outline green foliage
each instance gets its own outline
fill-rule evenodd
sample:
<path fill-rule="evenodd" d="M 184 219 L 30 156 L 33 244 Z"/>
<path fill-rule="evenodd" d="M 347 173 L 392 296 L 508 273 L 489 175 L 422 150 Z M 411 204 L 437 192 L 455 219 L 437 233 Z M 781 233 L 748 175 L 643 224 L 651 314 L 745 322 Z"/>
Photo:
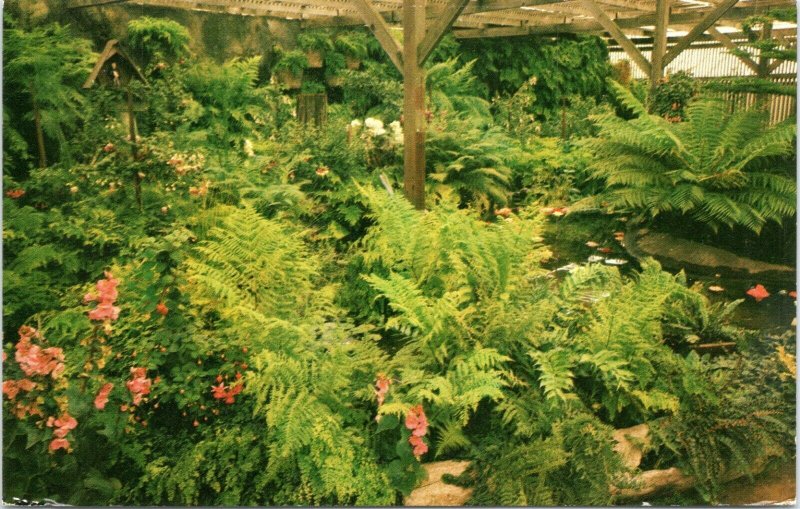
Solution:
<path fill-rule="evenodd" d="M 280 57 L 273 67 L 274 72 L 275 71 L 285 70 L 296 76 L 300 74 L 304 69 L 308 67 L 308 60 L 303 52 L 298 50 L 291 51 L 283 52 Z"/>
<path fill-rule="evenodd" d="M 781 222 L 795 213 L 795 183 L 791 176 L 795 137 L 795 125 L 787 123 L 768 128 L 766 113 L 757 109 L 730 113 L 721 101 L 703 100 L 691 104 L 687 110 L 687 121 L 675 124 L 645 113 L 642 105 L 625 90 L 617 86 L 622 102 L 637 114 L 637 118 L 627 121 L 608 115 L 598 118 L 601 134 L 592 147 L 597 160 L 592 167 L 595 178 L 604 182 L 608 188 L 590 203 L 608 202 L 612 208 L 622 211 L 628 210 L 652 217 L 666 213 L 686 216 L 715 230 L 722 226 L 742 226 L 758 233 L 767 221 Z"/>
<path fill-rule="evenodd" d="M 681 71 L 664 78 L 657 86 L 654 93 L 650 99 L 651 103 L 650 108 L 652 113 L 663 117 L 672 122 L 685 120 L 686 116 L 686 106 L 697 92 L 697 85 L 691 74 L 683 71 Z"/>
<path fill-rule="evenodd" d="M 481 90 L 482 61 L 502 62 L 496 54 L 459 66 L 455 39 L 449 39 L 428 65 L 429 209 L 418 212 L 401 196 L 400 80 L 376 43 L 357 31 L 366 53 L 339 46 L 327 64 L 354 86 L 333 94 L 325 129 L 302 126 L 291 120 L 292 101 L 273 85 L 258 86 L 255 60 L 236 60 L 217 65 L 188 58 L 151 67 L 147 88 L 133 84 L 139 137 L 134 158 L 114 90 L 89 90 L 67 133 L 74 144 L 77 162 L 28 171 L 28 126 L 18 111 L 6 111 L 4 178 L 4 322 L 3 495 L 87 505 L 396 505 L 426 478 L 423 463 L 438 459 L 468 459 L 473 466 L 458 482 L 475 486 L 473 504 L 609 505 L 629 474 L 614 449 L 613 430 L 634 424 L 649 423 L 656 438 L 642 468 L 678 467 L 695 476 L 710 501 L 729 472 L 767 456 L 791 456 L 794 426 L 794 337 L 756 340 L 728 323 L 738 302 L 712 305 L 682 274 L 670 275 L 650 260 L 628 274 L 595 264 L 553 274 L 541 266 L 551 255 L 543 243 L 538 201 L 566 202 L 594 189 L 581 180 L 591 159 L 583 143 L 530 136 L 534 126 L 553 129 L 552 110 L 523 129 L 502 129 Z M 762 125 L 732 115 L 714 139 L 707 124 L 688 124 L 717 110 L 692 105 L 687 123 L 672 127 L 646 113 L 628 94 L 621 99 L 639 118 L 631 124 L 607 118 L 620 138 L 671 162 L 688 154 L 708 165 L 727 161 L 759 176 L 787 154 L 788 127 L 754 134 Z M 16 330 L 24 324 L 39 329 L 35 345 L 64 351 L 64 373 L 55 377 L 28 373 L 15 354 Z M 589 78 L 569 95 L 529 90 L 526 114 L 538 114 L 536 99 L 569 98 L 568 115 L 594 109 Z M 102 321 L 87 316 L 98 304 L 89 300 L 106 270 L 119 280 L 114 300 L 120 316 Z M 46 424 L 68 412 L 78 424 L 66 434 L 70 449 L 49 451 L 57 429 Z M 734 340 L 741 353 L 710 358 L 689 353 L 704 342 Z M 69 59 L 59 86 L 80 85 L 80 65 Z M 60 29 L 38 41 L 62 40 L 61 49 L 82 46 Z M 593 39 L 562 39 L 589 52 L 601 49 Z M 361 71 L 346 70 L 345 57 L 369 57 Z M 715 151 L 741 145 L 746 162 Z M 575 235 L 564 220 L 549 222 L 559 235 Z M 14 56 L 30 32 L 11 33 Z M 572 69 L 581 59 L 566 58 L 557 66 Z M 492 211 L 512 199 L 519 208 Z M 6 97 L 26 97 L 21 85 Z M 98 391 L 111 383 L 105 404 Z"/>
<path fill-rule="evenodd" d="M 329 34 L 323 31 L 303 30 L 297 37 L 297 43 L 300 48 L 307 51 L 320 51 L 325 52 L 334 48 L 333 40 Z"/>
<path fill-rule="evenodd" d="M 140 64 L 145 67 L 155 65 L 161 60 L 171 62 L 188 55 L 189 33 L 185 26 L 171 20 L 144 16 L 130 21 L 127 26 L 127 42 L 132 51 L 132 56 L 138 59 Z"/>
<path fill-rule="evenodd" d="M 86 107 L 84 98 L 78 90 L 90 72 L 94 57 L 88 40 L 73 37 L 66 27 L 56 24 L 33 28 L 29 31 L 16 28 L 12 22 L 6 21 L 3 49 L 4 71 L 4 122 L 11 135 L 3 138 L 20 149 L 19 140 L 13 141 L 21 126 L 28 126 L 31 122 L 38 123 L 44 135 L 57 144 L 59 158 L 69 162 L 73 156 L 68 138 L 71 131 L 78 127 L 81 111 Z M 30 133 L 29 145 L 34 145 L 34 133 Z"/>
<path fill-rule="evenodd" d="M 337 34 L 334 40 L 334 44 L 335 48 L 346 56 L 357 59 L 363 59 L 367 57 L 368 53 L 368 46 L 369 36 L 365 33 L 361 31 L 350 31 Z"/>
<path fill-rule="evenodd" d="M 487 86 L 488 97 L 513 94 L 532 77 L 538 78 L 533 90 L 538 100 L 533 112 L 538 116 L 551 114 L 560 107 L 563 98 L 573 95 L 600 97 L 606 90 L 605 79 L 611 74 L 605 44 L 600 38 L 564 35 L 554 41 L 546 37 L 507 38 L 467 40 L 461 43 L 462 58 L 466 61 L 476 60 L 475 69 L 479 79 Z"/>

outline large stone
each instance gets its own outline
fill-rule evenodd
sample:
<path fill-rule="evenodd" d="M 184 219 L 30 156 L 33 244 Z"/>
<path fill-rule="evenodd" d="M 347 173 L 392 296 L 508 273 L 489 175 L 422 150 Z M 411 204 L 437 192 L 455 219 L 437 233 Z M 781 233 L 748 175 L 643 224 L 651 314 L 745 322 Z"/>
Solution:
<path fill-rule="evenodd" d="M 650 444 L 649 428 L 647 424 L 641 424 L 632 427 L 616 430 L 612 436 L 616 442 L 614 449 L 622 458 L 622 460 L 626 467 L 633 469 L 639 466 L 641 462 L 643 454 L 643 450 Z"/>
<path fill-rule="evenodd" d="M 472 494 L 472 490 L 445 483 L 442 479 L 443 475 L 448 474 L 455 476 L 461 475 L 469 465 L 469 461 L 461 461 L 450 460 L 428 463 L 423 465 L 428 475 L 426 480 L 404 500 L 404 506 L 460 506 L 465 504 Z"/>
<path fill-rule="evenodd" d="M 625 246 L 628 252 L 636 258 L 653 257 L 666 267 L 676 269 L 684 268 L 696 272 L 707 272 L 711 273 L 724 272 L 751 276 L 756 275 L 777 278 L 794 278 L 795 271 L 794 267 L 763 262 L 740 256 L 726 250 L 689 240 L 676 237 L 666 233 L 652 232 L 647 229 L 627 232 L 625 238 Z"/>

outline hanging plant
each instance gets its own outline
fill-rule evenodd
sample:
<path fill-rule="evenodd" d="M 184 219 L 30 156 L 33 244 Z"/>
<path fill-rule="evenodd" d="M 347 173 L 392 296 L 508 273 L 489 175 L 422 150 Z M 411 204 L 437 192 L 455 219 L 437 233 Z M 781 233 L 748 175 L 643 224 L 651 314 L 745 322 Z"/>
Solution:
<path fill-rule="evenodd" d="M 343 54 L 336 52 L 331 52 L 326 55 L 325 60 L 325 68 L 324 70 L 326 82 L 329 86 L 336 87 L 341 86 L 344 80 L 344 76 L 340 73 L 346 68 L 346 59 Z"/>
<path fill-rule="evenodd" d="M 366 34 L 362 32 L 349 32 L 340 35 L 335 39 L 334 44 L 335 48 L 345 56 L 346 65 L 348 69 L 355 70 L 359 68 L 362 60 L 366 58 L 368 54 L 368 39 Z"/>
<path fill-rule="evenodd" d="M 308 60 L 306 56 L 302 51 L 295 50 L 284 53 L 275 65 L 273 69 L 279 82 L 288 88 L 293 89 L 300 88 L 304 71 L 308 66 Z"/>
<path fill-rule="evenodd" d="M 329 34 L 322 32 L 311 31 L 298 34 L 297 41 L 298 45 L 305 53 L 308 63 L 308 68 L 321 68 L 323 65 L 323 59 L 326 53 L 333 49 L 333 43 Z"/>

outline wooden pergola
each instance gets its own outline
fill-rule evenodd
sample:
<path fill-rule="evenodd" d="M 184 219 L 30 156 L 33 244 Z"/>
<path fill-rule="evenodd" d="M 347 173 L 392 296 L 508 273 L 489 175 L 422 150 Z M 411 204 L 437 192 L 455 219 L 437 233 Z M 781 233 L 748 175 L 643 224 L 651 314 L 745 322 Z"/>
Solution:
<path fill-rule="evenodd" d="M 406 197 L 419 209 L 424 208 L 425 154 L 425 99 L 423 65 L 448 29 L 460 39 L 522 36 L 538 34 L 591 33 L 603 35 L 622 47 L 632 61 L 644 71 L 653 86 L 663 78 L 665 67 L 679 54 L 706 33 L 725 45 L 729 40 L 718 27 L 738 27 L 742 20 L 774 8 L 787 8 L 795 5 L 793 0 L 69 0 L 69 8 L 83 8 L 122 3 L 133 5 L 176 8 L 238 15 L 271 17 L 298 23 L 300 28 L 368 26 L 404 79 L 404 185 Z M 648 59 L 630 38 L 651 36 L 653 49 Z M 670 28 L 687 31 L 670 45 L 667 36 Z M 402 28 L 402 44 L 390 33 L 391 28 Z"/>

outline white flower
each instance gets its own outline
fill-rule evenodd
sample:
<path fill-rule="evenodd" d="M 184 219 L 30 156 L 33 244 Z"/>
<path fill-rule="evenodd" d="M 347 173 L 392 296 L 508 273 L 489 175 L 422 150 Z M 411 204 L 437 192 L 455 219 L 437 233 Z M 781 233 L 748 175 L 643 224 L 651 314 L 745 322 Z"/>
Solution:
<path fill-rule="evenodd" d="M 398 145 L 402 145 L 404 140 L 403 130 L 401 125 L 399 121 L 394 121 L 389 124 L 389 127 L 392 133 L 392 142 Z"/>
<path fill-rule="evenodd" d="M 373 118 L 366 118 L 364 122 L 365 127 L 370 131 L 370 136 L 380 136 L 386 133 L 383 122 L 381 120 Z"/>
<path fill-rule="evenodd" d="M 360 119 L 355 119 L 351 121 L 350 126 L 351 127 L 356 129 L 361 127 L 363 124 Z"/>
<path fill-rule="evenodd" d="M 383 129 L 384 125 L 382 121 L 381 120 L 369 117 L 365 119 L 364 124 L 368 129 L 373 130 Z"/>
<path fill-rule="evenodd" d="M 249 157 L 254 157 L 255 155 L 252 142 L 248 139 L 244 139 L 243 149 L 244 153 Z"/>

